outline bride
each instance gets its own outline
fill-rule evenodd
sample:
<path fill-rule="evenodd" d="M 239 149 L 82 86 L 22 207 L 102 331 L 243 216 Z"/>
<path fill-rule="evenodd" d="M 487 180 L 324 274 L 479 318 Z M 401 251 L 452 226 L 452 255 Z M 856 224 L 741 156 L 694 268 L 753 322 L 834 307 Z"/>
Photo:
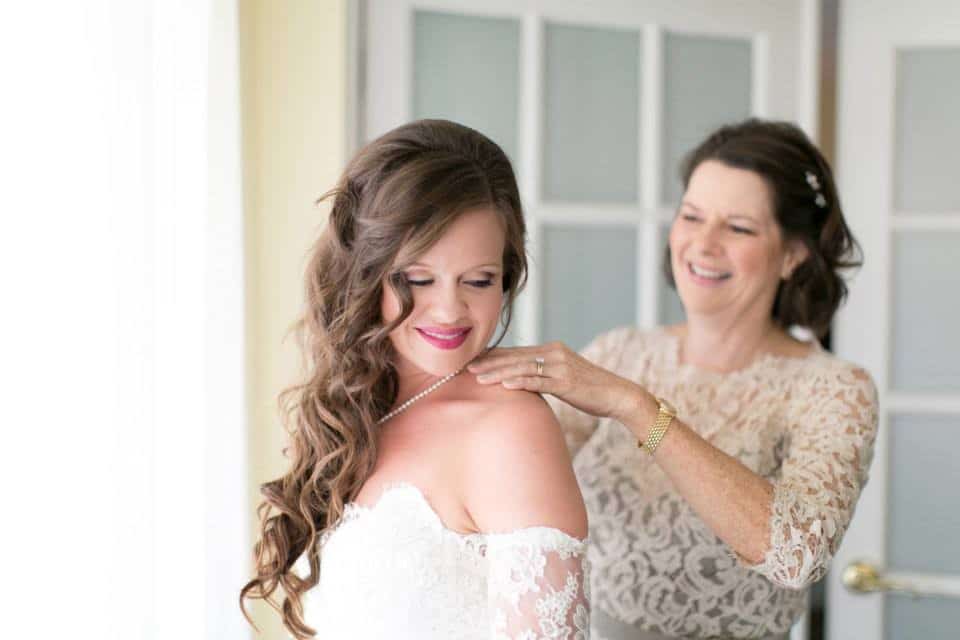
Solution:
<path fill-rule="evenodd" d="M 278 609 L 288 630 L 298 639 L 311 638 L 587 638 L 589 622 L 585 555 L 586 513 L 559 428 L 549 406 L 536 394 L 479 385 L 472 376 L 460 375 L 466 365 L 487 349 L 502 316 L 508 326 L 512 304 L 525 279 L 524 224 L 515 178 L 507 158 L 498 146 L 475 130 L 436 119 L 405 124 L 367 145 L 350 163 L 334 192 L 328 225 L 313 250 L 306 277 L 306 311 L 300 326 L 307 366 L 305 381 L 283 394 L 291 440 L 287 474 L 262 486 L 260 539 L 255 547 L 255 577 L 240 591 L 241 608 L 247 598 L 266 599 Z"/>

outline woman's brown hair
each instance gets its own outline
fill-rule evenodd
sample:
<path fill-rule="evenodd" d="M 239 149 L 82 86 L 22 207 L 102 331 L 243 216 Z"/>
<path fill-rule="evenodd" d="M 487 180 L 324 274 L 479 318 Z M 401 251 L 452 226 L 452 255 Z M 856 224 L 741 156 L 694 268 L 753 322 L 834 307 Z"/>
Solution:
<path fill-rule="evenodd" d="M 862 265 L 860 248 L 845 221 L 831 167 L 817 148 L 799 128 L 788 122 L 749 119 L 740 123 L 720 127 L 687 155 L 681 167 L 681 178 L 685 191 L 695 169 L 706 160 L 718 161 L 730 167 L 753 171 L 766 181 L 773 198 L 772 210 L 786 241 L 799 240 L 806 246 L 809 256 L 779 286 L 772 310 L 772 318 L 784 329 L 796 325 L 808 328 L 821 337 L 828 331 L 834 314 L 847 295 L 847 286 L 841 271 Z M 668 245 L 663 266 L 669 284 L 675 287 Z"/>
<path fill-rule="evenodd" d="M 336 187 L 319 200 L 333 200 L 327 225 L 313 248 L 306 271 L 305 312 L 296 327 L 304 355 L 305 379 L 280 395 L 289 437 L 290 468 L 283 476 L 261 486 L 260 534 L 254 550 L 256 576 L 240 590 L 240 606 L 249 621 L 245 599 L 264 599 L 281 613 L 285 627 L 299 640 L 316 635 L 305 622 L 301 596 L 319 582 L 318 540 L 336 524 L 371 472 L 377 455 L 377 422 L 396 401 L 398 382 L 389 334 L 413 312 L 413 299 L 402 270 L 438 239 L 460 213 L 479 208 L 490 208 L 499 214 L 506 236 L 503 260 L 503 336 L 509 324 L 513 300 L 526 281 L 525 228 L 515 176 L 507 156 L 494 142 L 473 129 L 446 120 L 422 120 L 396 128 L 362 148 L 349 164 Z M 386 325 L 381 316 L 381 299 L 385 282 L 401 301 L 401 315 Z M 310 573 L 294 572 L 294 563 L 305 553 Z M 283 602 L 277 603 L 278 586 L 283 591 Z"/>

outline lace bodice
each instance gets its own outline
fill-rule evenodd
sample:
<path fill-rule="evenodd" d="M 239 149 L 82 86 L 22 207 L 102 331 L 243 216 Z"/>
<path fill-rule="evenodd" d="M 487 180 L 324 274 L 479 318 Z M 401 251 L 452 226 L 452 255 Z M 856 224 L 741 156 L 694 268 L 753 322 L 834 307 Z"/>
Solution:
<path fill-rule="evenodd" d="M 563 427 L 589 516 L 594 638 L 628 638 L 627 628 L 638 627 L 671 636 L 755 638 L 786 632 L 806 608 L 807 587 L 824 574 L 852 517 L 854 506 L 867 477 L 877 425 L 877 397 L 871 378 L 863 371 L 818 349 L 804 358 L 764 356 L 746 368 L 729 374 L 712 373 L 678 363 L 678 340 L 664 330 L 617 329 L 596 339 L 584 352 L 585 357 L 667 399 L 678 409 L 678 417 L 715 446 L 771 481 L 774 487 L 769 546 L 763 563 L 750 567 L 710 530 L 675 491 L 663 471 L 640 449 L 626 427 L 610 420 L 597 420 L 553 399 L 549 399 Z M 616 629 L 605 631 L 596 624 L 600 618 L 612 620 Z"/>
<path fill-rule="evenodd" d="M 387 489 L 373 508 L 349 504 L 339 524 L 321 540 L 320 582 L 304 596 L 305 621 L 316 630 L 318 639 L 494 639 L 538 640 L 542 638 L 584 640 L 588 637 L 589 615 L 584 542 L 551 527 L 530 527 L 507 533 L 465 535 L 446 528 L 419 489 L 409 484 L 396 484 Z"/>

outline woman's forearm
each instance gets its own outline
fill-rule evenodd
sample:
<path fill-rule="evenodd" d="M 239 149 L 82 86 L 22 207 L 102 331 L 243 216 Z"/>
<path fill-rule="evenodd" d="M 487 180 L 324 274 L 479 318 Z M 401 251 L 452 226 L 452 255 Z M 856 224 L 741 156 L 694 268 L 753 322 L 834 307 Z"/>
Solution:
<path fill-rule="evenodd" d="M 752 471 L 740 462 L 712 445 L 679 419 L 674 418 L 653 456 L 655 461 L 669 477 L 678 493 L 717 536 L 725 542 L 741 557 L 754 564 L 761 562 L 769 546 L 770 534 L 769 526 L 773 499 L 773 486 L 768 480 Z M 624 390 L 633 396 L 632 402 L 625 402 L 624 406 L 629 408 L 615 418 L 629 428 L 639 440 L 646 440 L 649 427 L 654 423 L 658 408 L 655 398 L 640 386 L 630 383 L 632 388 Z"/>

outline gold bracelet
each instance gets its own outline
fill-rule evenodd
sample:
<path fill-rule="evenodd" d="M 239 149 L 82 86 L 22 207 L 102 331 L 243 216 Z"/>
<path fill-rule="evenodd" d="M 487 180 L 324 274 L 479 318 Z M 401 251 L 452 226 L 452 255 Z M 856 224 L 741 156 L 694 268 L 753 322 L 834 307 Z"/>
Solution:
<path fill-rule="evenodd" d="M 658 447 L 670 425 L 676 416 L 676 409 L 662 398 L 657 397 L 658 407 L 658 412 L 655 420 L 652 426 L 650 427 L 646 441 L 638 440 L 638 447 L 645 450 L 652 456 Z"/>

